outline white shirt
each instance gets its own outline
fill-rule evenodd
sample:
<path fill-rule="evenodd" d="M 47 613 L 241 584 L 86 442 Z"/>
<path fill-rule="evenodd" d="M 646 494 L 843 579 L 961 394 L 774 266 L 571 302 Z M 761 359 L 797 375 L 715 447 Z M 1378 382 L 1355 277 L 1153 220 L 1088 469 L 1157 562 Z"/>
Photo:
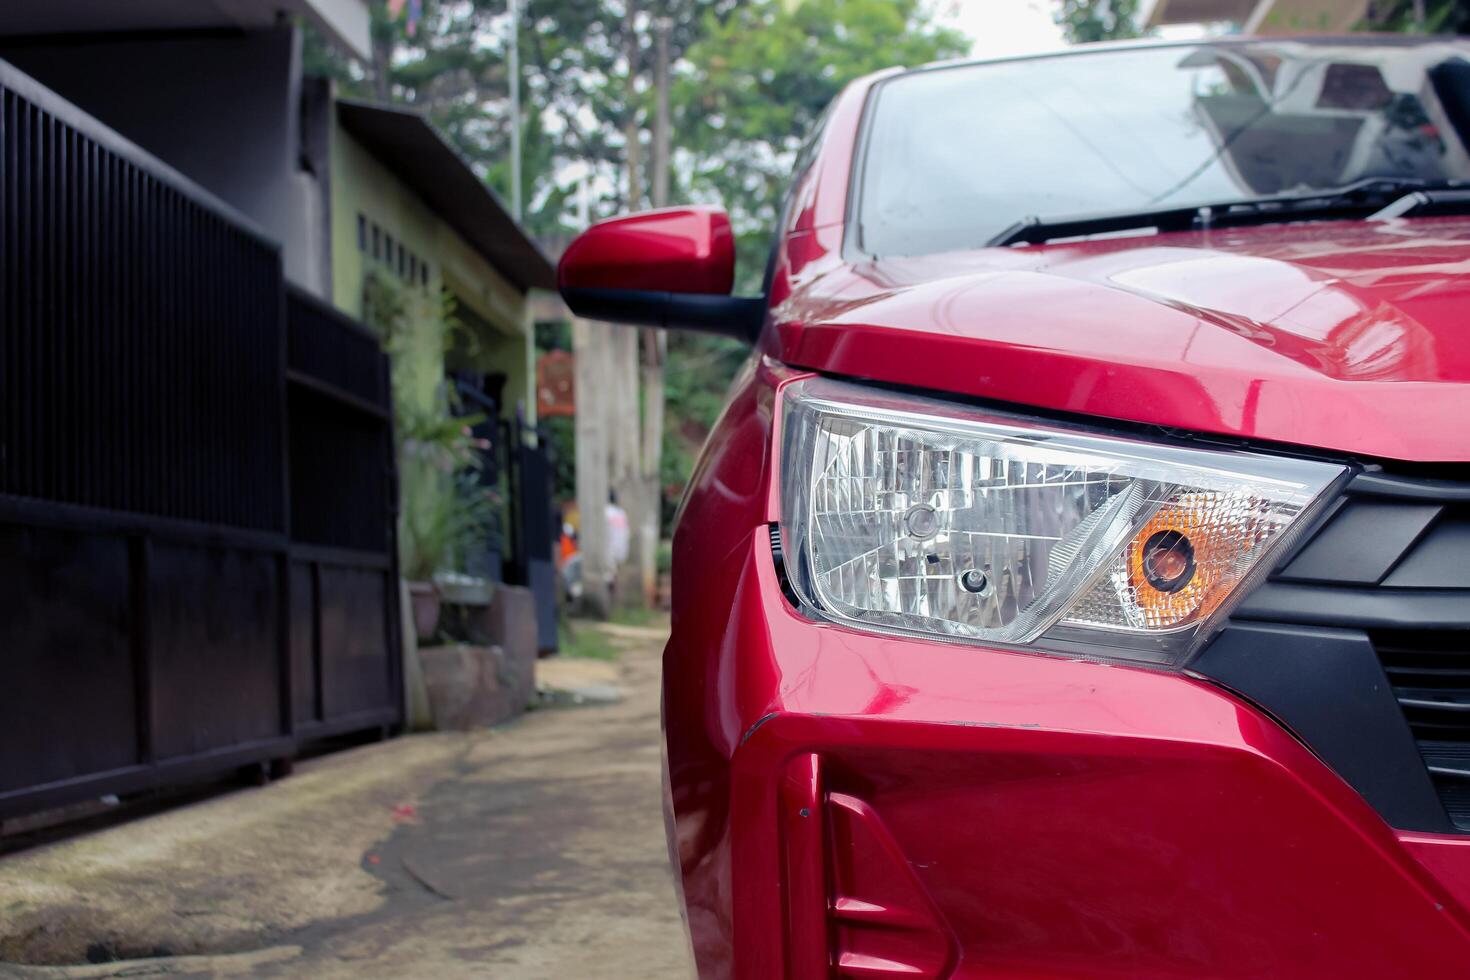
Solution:
<path fill-rule="evenodd" d="M 617 504 L 609 502 L 606 506 L 605 515 L 608 532 L 608 558 L 614 566 L 624 563 L 629 558 L 631 531 L 628 517 L 625 511 Z"/>

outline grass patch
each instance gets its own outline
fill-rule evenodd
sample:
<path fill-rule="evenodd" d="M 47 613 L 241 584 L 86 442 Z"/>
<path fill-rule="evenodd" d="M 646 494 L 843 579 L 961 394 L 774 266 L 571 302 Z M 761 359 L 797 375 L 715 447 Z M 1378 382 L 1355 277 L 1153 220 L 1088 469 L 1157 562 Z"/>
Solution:
<path fill-rule="evenodd" d="M 618 659 L 619 651 L 607 636 L 590 623 L 585 623 L 574 626 L 564 620 L 559 626 L 559 653 L 566 657 L 612 661 Z"/>
<path fill-rule="evenodd" d="M 658 610 L 634 607 L 616 609 L 611 615 L 609 621 L 614 624 L 622 626 L 639 627 L 648 627 L 656 624 L 664 618 L 665 614 Z"/>

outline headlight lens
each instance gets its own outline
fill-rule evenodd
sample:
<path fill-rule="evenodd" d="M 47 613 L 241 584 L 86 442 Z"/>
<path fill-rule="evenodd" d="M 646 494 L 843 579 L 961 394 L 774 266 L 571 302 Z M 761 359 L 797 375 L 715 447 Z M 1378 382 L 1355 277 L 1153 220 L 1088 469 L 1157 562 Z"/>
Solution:
<path fill-rule="evenodd" d="M 1339 465 L 1242 453 L 1205 451 L 1090 434 L 1079 429 L 813 378 L 785 388 L 782 463 L 782 523 L 788 574 L 801 603 L 816 615 L 863 628 L 1177 665 L 1198 648 L 1253 576 L 1265 572 L 1312 506 L 1346 471 Z"/>

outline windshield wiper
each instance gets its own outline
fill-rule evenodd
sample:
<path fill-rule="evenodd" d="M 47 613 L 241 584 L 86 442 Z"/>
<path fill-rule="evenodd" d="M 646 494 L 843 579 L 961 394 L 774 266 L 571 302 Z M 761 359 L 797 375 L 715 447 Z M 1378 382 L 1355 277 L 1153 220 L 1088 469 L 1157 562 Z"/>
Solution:
<path fill-rule="evenodd" d="M 1159 233 L 1324 218 L 1348 219 L 1388 218 L 1404 214 L 1459 213 L 1470 211 L 1470 183 L 1459 181 L 1434 181 L 1418 178 L 1374 177 L 1331 189 L 1299 194 L 1106 214 L 1042 219 L 1032 216 L 1011 225 L 985 244 L 991 247 L 1042 243 L 1058 239 L 1149 229 Z"/>
<path fill-rule="evenodd" d="M 1411 191 L 1369 216 L 1368 220 L 1380 221 L 1412 215 L 1420 217 L 1442 215 L 1462 214 L 1470 212 L 1470 188 L 1443 187 Z"/>

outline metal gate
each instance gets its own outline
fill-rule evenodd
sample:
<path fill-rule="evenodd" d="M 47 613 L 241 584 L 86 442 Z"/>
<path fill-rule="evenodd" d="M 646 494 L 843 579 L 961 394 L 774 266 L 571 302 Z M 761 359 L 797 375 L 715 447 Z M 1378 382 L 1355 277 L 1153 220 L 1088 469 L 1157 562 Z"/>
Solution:
<path fill-rule="evenodd" d="M 487 556 L 470 571 L 512 584 L 530 588 L 535 604 L 538 648 L 543 654 L 558 649 L 557 571 L 553 548 L 561 529 L 554 499 L 552 448 L 547 433 L 527 424 L 519 408 L 511 418 L 503 416 L 499 390 L 504 383 L 504 375 L 488 377 L 472 372 L 462 371 L 453 373 L 455 389 L 467 414 L 481 416 L 474 433 L 490 444 L 482 453 L 479 477 L 483 485 L 496 488 L 507 502 L 504 514 L 496 514 L 495 526 L 487 537 Z"/>
<path fill-rule="evenodd" d="M 358 325 L 284 287 L 279 249 L 207 192 L 0 61 L 0 816 L 104 793 L 123 793 L 292 754 L 305 737 L 396 725 L 400 715 L 392 453 L 386 359 Z"/>
<path fill-rule="evenodd" d="M 553 547 L 560 529 L 559 519 L 554 506 L 550 440 L 545 435 L 531 430 L 537 437 L 534 443 L 523 436 L 510 443 L 511 475 L 516 486 L 514 497 L 515 525 L 517 535 L 514 568 L 515 581 L 529 587 L 533 594 L 536 610 L 538 645 L 541 651 L 555 651 L 558 645 L 557 584 Z M 519 417 L 512 423 L 519 429 L 526 428 Z"/>

